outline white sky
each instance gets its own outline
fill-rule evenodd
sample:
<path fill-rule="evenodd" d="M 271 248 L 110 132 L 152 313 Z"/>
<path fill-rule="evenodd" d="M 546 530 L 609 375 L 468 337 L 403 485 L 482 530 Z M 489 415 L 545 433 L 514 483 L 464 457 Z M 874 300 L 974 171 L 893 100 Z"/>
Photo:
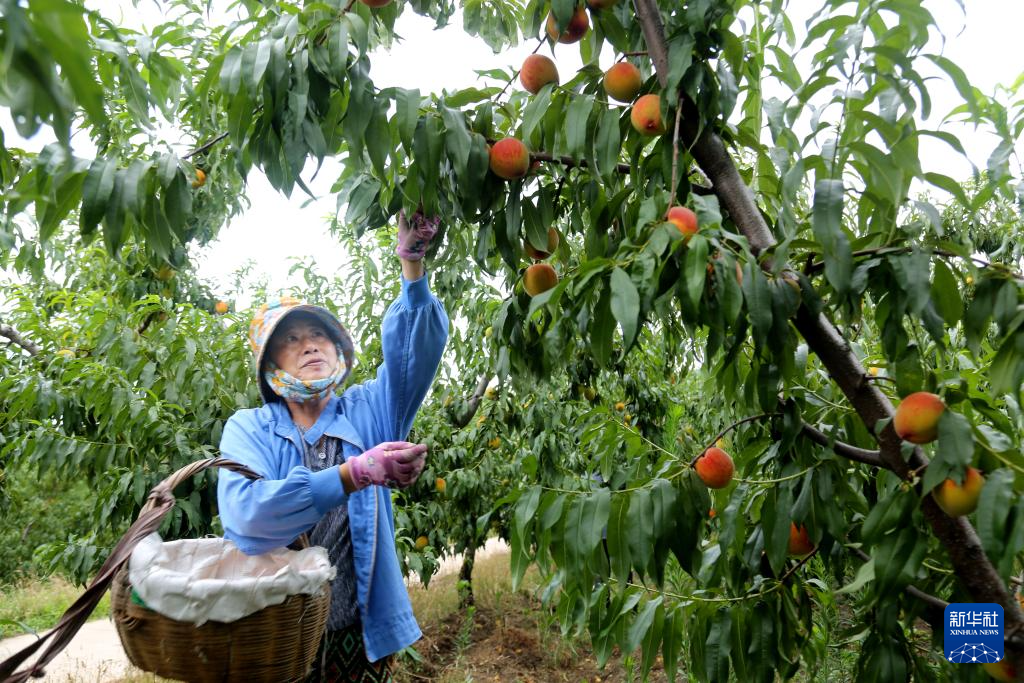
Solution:
<path fill-rule="evenodd" d="M 272 290 L 288 286 L 289 257 L 316 260 L 320 273 L 343 267 L 345 259 L 340 246 L 329 237 L 324 218 L 335 210 L 335 199 L 329 189 L 337 175 L 337 166 L 328 161 L 310 186 L 319 199 L 302 206 L 307 196 L 297 189 L 290 199 L 276 193 L 257 170 L 250 174 L 247 194 L 252 207 L 221 230 L 219 239 L 202 250 L 197 263 L 200 276 L 218 287 L 227 287 L 230 273 L 251 259 L 267 274 Z M 435 32 L 432 22 L 407 10 L 399 20 L 396 31 L 404 39 L 389 52 L 373 54 L 371 76 L 378 87 L 398 86 L 419 88 L 422 93 L 471 86 L 478 80 L 474 70 L 510 66 L 517 67 L 536 44 L 531 42 L 497 56 L 482 42 L 463 33 L 458 19 L 448 28 Z M 992 94 L 997 84 L 1011 85 L 1024 70 L 1024 60 L 1017 46 L 1020 28 L 1024 23 L 1024 3 L 966 0 L 966 18 L 954 0 L 938 0 L 926 3 L 946 35 L 946 46 L 933 45 L 963 69 L 975 86 L 986 94 Z M 922 144 L 922 164 L 958 179 L 967 177 L 971 169 L 942 143 Z M 975 163 L 982 166 L 994 145 L 993 141 L 962 126 L 945 128 L 958 135 Z M 950 84 L 932 80 L 929 85 L 934 111 L 926 125 L 934 128 L 953 105 L 955 93 Z M 564 83 L 581 64 L 576 45 L 559 45 L 554 55 Z M 822 4 L 814 0 L 791 0 L 791 12 L 798 32 L 802 31 L 802 19 Z M 34 149 L 49 141 L 38 136 L 25 146 Z M 12 129 L 5 113 L 2 124 L 7 131 Z M 601 66 L 609 66 L 613 60 L 610 53 Z M 236 305 L 245 306 L 250 302 L 237 300 Z M 148 9 L 146 4 L 130 12 Z"/>

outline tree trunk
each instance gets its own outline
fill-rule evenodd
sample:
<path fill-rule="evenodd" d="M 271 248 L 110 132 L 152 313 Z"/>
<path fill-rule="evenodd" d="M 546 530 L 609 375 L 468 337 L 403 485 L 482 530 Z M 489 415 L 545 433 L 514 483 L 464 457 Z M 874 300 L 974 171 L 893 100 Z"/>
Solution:
<path fill-rule="evenodd" d="M 1024 613 L 984 553 L 974 529 L 965 518 L 949 518 L 939 509 L 930 496 L 923 496 L 922 505 L 926 520 L 949 554 L 956 575 L 974 601 L 999 603 L 1004 609 L 1007 654 L 1019 671 L 1024 667 Z M 755 256 L 772 246 L 775 240 L 758 209 L 752 193 L 742 180 L 721 138 L 709 127 L 700 128 L 699 118 L 695 115 L 685 116 L 680 137 L 710 181 L 720 202 L 749 243 Z M 802 305 L 793 323 L 873 434 L 876 420 L 893 417 L 893 408 L 887 398 L 865 379 L 864 369 L 844 338 L 826 316 L 813 313 Z M 632 0 L 660 83 L 667 88 L 668 68 L 668 49 L 656 0 Z M 928 462 L 920 448 L 915 448 L 908 463 L 904 462 L 900 453 L 901 443 L 890 424 L 880 433 L 874 434 L 880 445 L 880 456 L 885 465 L 904 479 L 909 479 L 911 470 L 922 469 Z M 685 97 L 676 105 L 684 107 L 684 113 L 697 111 Z"/>
<path fill-rule="evenodd" d="M 460 609 L 475 605 L 475 599 L 472 586 L 472 575 L 475 559 L 475 548 L 465 550 L 462 566 L 459 573 L 458 593 L 460 601 L 459 604 Z"/>

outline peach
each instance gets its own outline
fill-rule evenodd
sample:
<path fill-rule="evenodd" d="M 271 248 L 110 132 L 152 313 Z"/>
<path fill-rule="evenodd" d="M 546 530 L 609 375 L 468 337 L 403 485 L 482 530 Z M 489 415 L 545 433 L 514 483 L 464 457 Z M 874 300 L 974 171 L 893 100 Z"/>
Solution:
<path fill-rule="evenodd" d="M 416 550 L 423 550 L 430 543 L 427 537 L 422 535 L 416 538 L 415 545 Z"/>
<path fill-rule="evenodd" d="M 618 0 L 587 0 L 588 7 L 592 10 L 601 10 L 609 8 L 617 4 Z"/>
<path fill-rule="evenodd" d="M 665 134 L 666 129 L 661 117 L 660 104 L 660 97 L 656 94 L 648 94 L 640 97 L 633 105 L 630 116 L 633 127 L 642 134 L 650 136 Z"/>
<path fill-rule="evenodd" d="M 530 265 L 526 270 L 523 279 L 525 289 L 531 297 L 536 296 L 555 287 L 558 282 L 558 277 L 556 272 L 550 264 L 542 263 Z"/>
<path fill-rule="evenodd" d="M 1015 667 L 1005 657 L 1001 661 L 993 663 L 982 663 L 983 670 L 992 678 L 997 681 L 1010 683 L 1017 680 L 1017 675 Z"/>
<path fill-rule="evenodd" d="M 639 69 L 634 65 L 628 62 L 618 62 L 605 72 L 603 83 L 604 90 L 611 97 L 621 102 L 630 103 L 636 98 L 642 86 L 642 79 Z"/>
<path fill-rule="evenodd" d="M 962 484 L 958 484 L 952 479 L 947 479 L 933 489 L 932 495 L 939 507 L 950 517 L 959 517 L 972 513 L 976 508 L 980 494 L 985 482 L 984 478 L 978 470 L 972 467 L 967 467 Z"/>
<path fill-rule="evenodd" d="M 554 62 L 545 55 L 531 54 L 524 61 L 520 71 L 520 81 L 524 88 L 532 94 L 536 95 L 547 83 L 559 83 L 559 75 Z"/>
<path fill-rule="evenodd" d="M 549 13 L 546 24 L 546 30 L 550 40 L 565 44 L 569 44 L 577 42 L 586 34 L 589 29 L 589 18 L 585 9 L 581 6 L 575 10 L 563 32 L 559 35 L 556 19 L 553 13 Z"/>
<path fill-rule="evenodd" d="M 695 468 L 698 475 L 708 488 L 719 489 L 727 487 L 732 479 L 734 471 L 734 463 L 730 456 L 723 450 L 717 447 L 710 447 L 696 460 Z"/>
<path fill-rule="evenodd" d="M 439 477 L 435 481 L 435 488 L 438 493 L 445 493 L 446 489 L 446 479 Z"/>
<path fill-rule="evenodd" d="M 532 246 L 528 239 L 524 241 L 524 249 L 528 256 L 535 260 L 543 260 L 552 254 L 557 248 L 559 244 L 559 233 L 553 228 L 549 228 L 547 235 L 547 250 L 543 251 L 539 250 Z"/>
<path fill-rule="evenodd" d="M 489 154 L 489 162 L 491 171 L 503 179 L 510 180 L 524 177 L 528 172 L 530 165 L 530 158 L 529 151 L 524 143 L 515 138 L 505 138 L 496 142 L 491 148 Z"/>
<path fill-rule="evenodd" d="M 364 4 L 372 8 L 378 8 L 383 7 L 389 4 L 392 0 L 360 0 Z"/>
<path fill-rule="evenodd" d="M 797 528 L 796 524 L 791 522 L 788 544 L 788 554 L 801 557 L 806 555 L 813 551 L 814 547 L 810 540 L 806 528 L 802 525 Z"/>
<path fill-rule="evenodd" d="M 893 424 L 895 431 L 900 438 L 916 444 L 924 444 L 935 440 L 937 436 L 938 424 L 940 418 L 946 407 L 941 398 L 933 393 L 925 392 L 915 392 L 905 397 L 896 409 Z"/>
<path fill-rule="evenodd" d="M 676 227 L 684 237 L 685 241 L 689 241 L 692 236 L 698 232 L 698 224 L 696 214 L 689 208 L 682 206 L 673 206 L 668 210 L 665 220 L 675 225 Z"/>
<path fill-rule="evenodd" d="M 224 301 L 217 301 L 215 305 L 215 310 L 217 314 L 225 314 L 228 312 L 229 308 L 228 304 Z"/>

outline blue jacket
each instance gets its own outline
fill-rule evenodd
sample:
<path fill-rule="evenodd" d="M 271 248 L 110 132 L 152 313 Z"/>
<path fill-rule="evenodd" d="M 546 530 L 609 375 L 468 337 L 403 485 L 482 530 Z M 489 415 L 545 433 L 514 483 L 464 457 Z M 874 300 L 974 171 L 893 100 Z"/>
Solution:
<path fill-rule="evenodd" d="M 258 554 L 287 545 L 313 526 L 332 506 L 348 504 L 359 607 L 366 654 L 374 662 L 419 640 L 421 632 L 414 617 L 397 557 L 390 489 L 373 485 L 346 495 L 336 467 L 314 473 L 304 466 L 300 436 L 284 402 L 274 402 L 257 409 L 238 410 L 226 423 L 219 448 L 222 456 L 245 464 L 265 478 L 256 482 L 222 469 L 218 477 L 219 512 L 226 537 L 247 554 Z M 382 325 L 383 362 L 374 379 L 349 388 L 340 396 L 333 396 L 305 437 L 311 445 L 325 433 L 341 440 L 345 460 L 383 442 L 406 439 L 417 411 L 434 379 L 448 335 L 448 318 L 441 303 L 429 291 L 426 277 L 410 282 L 403 279 L 401 295 L 387 310 Z"/>

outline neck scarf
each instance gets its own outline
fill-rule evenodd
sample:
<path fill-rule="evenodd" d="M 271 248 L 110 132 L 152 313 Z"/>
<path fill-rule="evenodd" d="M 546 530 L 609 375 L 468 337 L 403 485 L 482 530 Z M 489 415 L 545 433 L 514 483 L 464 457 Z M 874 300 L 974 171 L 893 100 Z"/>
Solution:
<path fill-rule="evenodd" d="M 272 391 L 283 399 L 303 403 L 320 400 L 330 395 L 336 386 L 341 385 L 348 374 L 348 368 L 339 356 L 339 361 L 333 373 L 329 377 L 313 380 L 302 380 L 295 377 L 276 366 L 272 361 L 267 360 L 264 378 Z"/>

